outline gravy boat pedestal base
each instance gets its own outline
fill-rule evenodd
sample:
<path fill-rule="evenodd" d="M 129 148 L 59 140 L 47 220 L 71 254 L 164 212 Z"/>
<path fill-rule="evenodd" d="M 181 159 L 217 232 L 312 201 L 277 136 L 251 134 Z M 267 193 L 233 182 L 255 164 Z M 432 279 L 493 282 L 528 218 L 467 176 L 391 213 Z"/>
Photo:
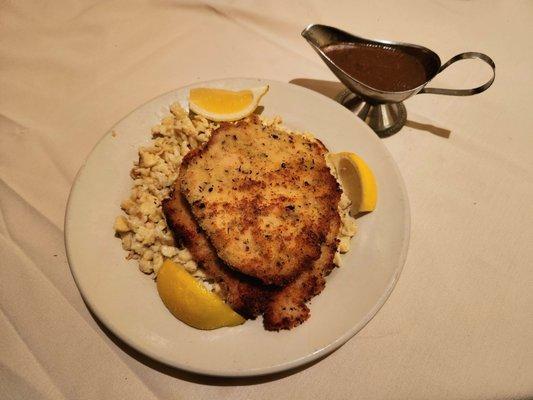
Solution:
<path fill-rule="evenodd" d="M 401 130 L 406 121 L 407 115 L 406 109 L 403 102 L 395 103 L 390 103 L 372 104 L 366 101 L 348 89 L 345 89 L 336 96 L 335 100 L 350 110 L 372 128 L 379 137 L 388 137 Z"/>

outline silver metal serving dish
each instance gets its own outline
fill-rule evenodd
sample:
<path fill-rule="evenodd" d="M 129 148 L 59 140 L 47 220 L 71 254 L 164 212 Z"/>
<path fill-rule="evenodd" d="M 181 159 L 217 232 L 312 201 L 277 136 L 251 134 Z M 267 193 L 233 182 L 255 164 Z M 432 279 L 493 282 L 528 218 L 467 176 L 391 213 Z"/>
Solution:
<path fill-rule="evenodd" d="M 495 78 L 495 64 L 491 58 L 484 54 L 476 52 L 469 52 L 458 54 L 442 65 L 440 58 L 435 52 L 422 46 L 385 40 L 373 40 L 360 37 L 330 26 L 314 24 L 303 29 L 302 35 L 319 55 L 326 64 L 337 77 L 347 88 L 337 96 L 337 100 L 351 110 L 362 119 L 380 136 L 388 136 L 400 130 L 405 123 L 407 114 L 403 101 L 416 94 L 424 93 L 459 96 L 468 96 L 483 92 L 491 86 Z M 418 58 L 426 68 L 427 81 L 421 85 L 410 90 L 393 92 L 379 90 L 366 85 L 348 74 L 336 65 L 322 50 L 326 46 L 336 43 L 361 43 L 369 45 L 401 49 Z M 438 74 L 450 65 L 462 59 L 479 59 L 487 63 L 492 69 L 492 77 L 484 85 L 471 89 L 457 89 L 427 88 L 426 85 Z"/>

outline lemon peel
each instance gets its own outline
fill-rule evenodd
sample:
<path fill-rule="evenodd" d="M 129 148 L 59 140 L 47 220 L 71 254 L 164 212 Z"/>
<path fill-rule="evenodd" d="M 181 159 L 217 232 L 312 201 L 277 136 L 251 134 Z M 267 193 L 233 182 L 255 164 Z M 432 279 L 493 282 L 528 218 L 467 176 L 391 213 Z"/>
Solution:
<path fill-rule="evenodd" d="M 209 330 L 230 326 L 236 326 L 244 323 L 245 319 L 237 313 L 217 295 L 209 291 L 180 265 L 169 260 L 166 260 L 159 271 L 157 277 L 157 289 L 162 301 L 170 312 L 177 318 L 188 325 L 198 329 Z"/>
<path fill-rule="evenodd" d="M 356 216 L 373 211 L 376 207 L 378 190 L 376 181 L 373 172 L 367 164 L 361 157 L 354 153 L 348 152 L 341 152 L 339 153 L 332 153 L 328 154 L 328 160 L 334 165 L 338 178 L 342 185 L 345 193 L 352 203 L 350 211 L 352 216 Z"/>
<path fill-rule="evenodd" d="M 189 109 L 196 113 L 203 116 L 212 121 L 234 121 L 245 117 L 251 114 L 257 107 L 261 98 L 269 91 L 269 85 L 258 87 L 237 91 L 233 91 L 225 89 L 213 88 L 195 88 L 190 90 L 189 95 Z"/>

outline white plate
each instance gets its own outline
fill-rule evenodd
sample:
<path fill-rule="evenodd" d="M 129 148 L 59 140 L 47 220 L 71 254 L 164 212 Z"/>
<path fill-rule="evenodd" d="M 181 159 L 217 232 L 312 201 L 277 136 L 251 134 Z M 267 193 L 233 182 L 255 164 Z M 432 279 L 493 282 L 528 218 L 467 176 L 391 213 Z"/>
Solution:
<path fill-rule="evenodd" d="M 96 146 L 79 172 L 69 198 L 65 226 L 66 247 L 71 270 L 84 300 L 101 321 L 115 334 L 137 350 L 166 364 L 197 373 L 222 376 L 249 376 L 278 372 L 310 362 L 338 348 L 362 328 L 373 317 L 389 296 L 400 274 L 407 252 L 410 222 L 408 201 L 401 177 L 393 159 L 376 135 L 360 120 L 337 103 L 308 89 L 282 82 L 253 79 L 226 79 L 200 83 L 170 92 L 148 102 L 134 111 L 113 127 Z M 352 240 L 352 250 L 343 257 L 343 267 L 333 270 L 324 292 L 310 302 L 311 318 L 302 325 L 290 331 L 270 332 L 263 330 L 261 317 L 237 327 L 206 331 L 195 330 L 175 319 L 166 309 L 160 300 L 153 280 L 138 270 L 136 261 L 127 261 L 119 239 L 115 238 L 112 226 L 115 218 L 121 211 L 119 205 L 122 199 L 128 197 L 132 183 L 128 173 L 137 155 L 137 147 L 150 141 L 150 129 L 168 110 L 169 105 L 177 100 L 186 107 L 189 88 L 196 86 L 222 87 L 236 89 L 270 84 L 270 91 L 262 100 L 265 116 L 281 115 L 287 127 L 314 133 L 333 152 L 352 151 L 361 155 L 374 170 L 379 190 L 377 210 L 358 220 L 358 233 Z"/>

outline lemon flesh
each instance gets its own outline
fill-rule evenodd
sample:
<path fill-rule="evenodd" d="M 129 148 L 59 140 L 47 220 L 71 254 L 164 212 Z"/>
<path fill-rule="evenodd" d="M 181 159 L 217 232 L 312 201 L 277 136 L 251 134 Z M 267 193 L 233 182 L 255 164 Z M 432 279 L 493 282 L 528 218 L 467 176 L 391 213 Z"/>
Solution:
<path fill-rule="evenodd" d="M 269 85 L 260 87 L 237 91 L 214 88 L 195 88 L 190 90 L 189 95 L 189 107 L 192 111 L 209 119 L 215 121 L 234 121 L 245 117 L 251 114 L 257 107 L 261 98 L 268 92 Z"/>
<path fill-rule="evenodd" d="M 169 311 L 177 318 L 188 325 L 195 328 L 203 330 L 210 330 L 219 328 L 239 325 L 244 323 L 245 319 L 234 311 L 215 294 L 209 291 L 180 265 L 167 259 L 163 264 L 157 275 L 157 286 L 158 292 L 163 302 Z"/>
<path fill-rule="evenodd" d="M 377 201 L 377 184 L 371 169 L 363 159 L 354 153 L 345 152 L 333 153 L 328 156 L 329 159 L 334 166 L 345 193 L 352 203 L 350 211 L 353 216 L 356 216 L 373 211 L 376 207 Z"/>

